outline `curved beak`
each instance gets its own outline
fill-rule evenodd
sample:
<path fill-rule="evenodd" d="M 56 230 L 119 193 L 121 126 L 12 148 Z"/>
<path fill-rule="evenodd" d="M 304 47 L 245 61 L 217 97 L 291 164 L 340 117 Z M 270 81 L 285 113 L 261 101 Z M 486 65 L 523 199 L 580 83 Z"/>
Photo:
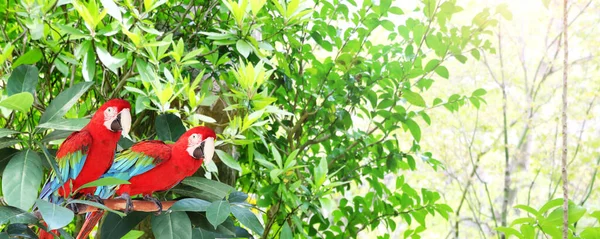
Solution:
<path fill-rule="evenodd" d="M 214 138 L 207 138 L 204 142 L 204 159 L 205 163 L 211 162 L 215 149 L 215 145 Z"/>
<path fill-rule="evenodd" d="M 132 140 L 129 134 L 131 127 L 132 120 L 131 116 L 130 111 L 129 109 L 123 109 L 119 114 L 120 118 L 121 132 L 122 136 L 128 139 Z"/>
<path fill-rule="evenodd" d="M 116 119 L 112 121 L 110 125 L 110 129 L 114 132 L 118 131 L 120 130 L 123 137 L 127 138 L 131 140 L 130 136 L 128 134 L 130 130 L 131 126 L 131 116 L 129 110 L 130 109 L 124 109 L 117 115 Z"/>

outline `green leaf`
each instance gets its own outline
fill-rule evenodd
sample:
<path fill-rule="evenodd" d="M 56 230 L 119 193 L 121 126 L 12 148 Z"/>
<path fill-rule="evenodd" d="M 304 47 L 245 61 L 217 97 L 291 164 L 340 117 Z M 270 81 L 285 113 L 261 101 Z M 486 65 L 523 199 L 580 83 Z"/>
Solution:
<path fill-rule="evenodd" d="M 238 221 L 243 225 L 260 235 L 262 235 L 264 231 L 263 225 L 260 222 L 254 213 L 252 213 L 249 209 L 236 206 L 232 206 L 234 207 L 231 207 L 231 211 Z"/>
<path fill-rule="evenodd" d="M 518 209 L 520 209 L 525 211 L 533 215 L 537 218 L 541 218 L 542 214 L 533 208 L 529 206 L 525 205 L 517 205 L 513 208 Z"/>
<path fill-rule="evenodd" d="M 38 48 L 34 48 L 18 58 L 13 64 L 11 68 L 15 69 L 22 65 L 27 64 L 33 64 L 41 60 L 43 57 L 42 51 Z"/>
<path fill-rule="evenodd" d="M 472 93 L 472 96 L 482 96 L 486 94 L 488 92 L 485 89 L 481 88 L 480 88 L 476 90 Z"/>
<path fill-rule="evenodd" d="M 563 204 L 563 200 L 562 198 L 558 198 L 549 201 L 540 208 L 539 213 L 542 214 L 543 214 L 550 209 L 561 205 Z"/>
<path fill-rule="evenodd" d="M 78 190 L 86 188 L 104 186 L 120 185 L 125 184 L 130 184 L 130 182 L 128 181 L 113 177 L 104 177 L 91 182 L 87 183 L 83 185 L 76 190 Z"/>
<path fill-rule="evenodd" d="M 273 154 L 274 160 L 276 161 L 279 168 L 283 168 L 282 158 L 277 148 L 272 143 L 271 148 L 271 150 Z"/>
<path fill-rule="evenodd" d="M 415 140 L 415 141 L 420 142 L 421 136 L 421 131 L 419 126 L 416 122 L 411 119 L 407 119 L 405 123 L 407 126 L 412 135 Z"/>
<path fill-rule="evenodd" d="M 403 91 L 402 97 L 406 99 L 410 104 L 421 107 L 426 107 L 426 103 L 420 94 L 408 90 L 404 90 L 406 91 Z"/>
<path fill-rule="evenodd" d="M 247 58 L 252 50 L 252 48 L 250 44 L 249 45 L 246 41 L 239 39 L 236 44 L 236 48 L 240 53 L 240 54 L 246 58 Z"/>
<path fill-rule="evenodd" d="M 42 181 L 42 163 L 37 153 L 29 149 L 26 149 L 12 157 L 5 169 L 2 176 L 2 192 L 4 196 L 4 199 L 8 205 L 16 207 L 26 211 L 28 211 L 34 204 L 38 194 L 37 189 L 40 185 Z"/>
<path fill-rule="evenodd" d="M 155 126 L 156 130 L 159 140 L 166 141 L 170 141 L 174 142 L 178 140 L 181 135 L 186 132 L 186 130 L 181 119 L 177 116 L 168 112 L 167 114 L 162 114 L 157 117 L 155 121 Z"/>
<path fill-rule="evenodd" d="M 192 234 L 192 226 L 189 218 L 185 212 L 174 212 L 170 213 L 164 213 L 158 216 L 153 216 L 151 221 L 152 225 L 152 230 L 154 235 L 156 239 L 166 239 L 187 238 L 191 238 Z"/>
<path fill-rule="evenodd" d="M 120 238 L 123 239 L 135 239 L 139 238 L 144 235 L 144 233 L 143 231 L 135 230 L 131 230 L 124 236 Z"/>
<path fill-rule="evenodd" d="M 248 195 L 242 192 L 234 191 L 236 192 L 232 192 L 227 198 L 230 203 L 245 203 L 248 197 Z"/>
<path fill-rule="evenodd" d="M 208 207 L 211 203 L 205 200 L 194 198 L 187 198 L 179 200 L 170 207 L 169 210 L 174 211 L 185 211 L 202 212 L 206 211 Z"/>
<path fill-rule="evenodd" d="M 600 237 L 600 227 L 587 227 L 589 228 L 585 228 L 580 234 L 581 238 L 584 239 L 599 239 Z"/>
<path fill-rule="evenodd" d="M 6 87 L 7 92 L 9 96 L 19 93 L 24 92 L 28 92 L 33 95 L 35 92 L 39 77 L 38 72 L 38 67 L 31 65 L 22 65 L 13 70 L 13 71 L 8 79 Z"/>
<path fill-rule="evenodd" d="M 4 225 L 10 223 L 16 223 L 33 224 L 38 222 L 38 219 L 32 214 L 21 209 L 9 206 L 0 206 L 0 225 Z"/>
<path fill-rule="evenodd" d="M 103 48 L 98 46 L 96 48 L 96 52 L 100 60 L 107 68 L 113 72 L 113 73 L 118 74 L 118 68 L 119 68 L 124 65 L 127 59 L 125 58 L 119 57 L 115 57 L 113 56 Z"/>
<path fill-rule="evenodd" d="M 449 72 L 447 68 L 443 66 L 437 66 L 439 67 L 435 68 L 435 72 L 442 77 L 443 77 L 447 79 L 449 78 Z"/>
<path fill-rule="evenodd" d="M 79 200 L 71 200 L 66 204 L 73 204 L 73 203 L 89 205 L 97 208 L 111 212 L 118 215 L 118 216 L 123 217 L 127 215 L 125 213 L 111 209 L 102 204 L 93 201 Z"/>
<path fill-rule="evenodd" d="M 474 49 L 471 51 L 471 55 L 478 60 L 480 59 L 480 53 L 477 49 Z"/>
<path fill-rule="evenodd" d="M 235 190 L 234 188 L 226 184 L 219 182 L 200 177 L 188 177 L 183 180 L 182 184 L 190 186 L 195 188 L 202 193 L 200 198 L 210 201 L 221 200 Z"/>
<path fill-rule="evenodd" d="M 90 121 L 91 120 L 86 118 L 72 119 L 64 119 L 60 118 L 51 121 L 40 124 L 36 127 L 38 128 L 53 129 L 57 130 L 72 131 L 78 131 L 80 130 L 87 125 Z"/>
<path fill-rule="evenodd" d="M 48 227 L 49 230 L 52 230 L 64 227 L 70 223 L 74 217 L 74 215 L 72 211 L 59 205 L 54 204 L 40 199 L 35 200 L 36 205 Z"/>
<path fill-rule="evenodd" d="M 318 166 L 314 168 L 314 181 L 317 188 L 319 188 L 325 181 L 327 176 L 328 170 L 328 165 L 327 158 L 322 156 Z"/>
<path fill-rule="evenodd" d="M 433 59 L 429 61 L 425 67 L 425 71 L 428 72 L 429 72 L 435 69 L 440 64 L 440 60 L 436 59 Z"/>
<path fill-rule="evenodd" d="M 20 133 L 20 132 L 8 129 L 2 128 L 0 128 L 0 138 L 5 137 L 9 135 L 16 134 L 16 133 Z"/>
<path fill-rule="evenodd" d="M 85 81 L 93 81 L 96 71 L 96 55 L 92 46 L 91 43 L 87 43 L 89 44 L 85 44 L 85 45 L 87 49 L 83 56 L 83 59 L 82 74 Z"/>
<path fill-rule="evenodd" d="M 208 207 L 206 212 L 206 216 L 211 225 L 213 225 L 215 229 L 219 225 L 225 221 L 231 212 L 229 203 L 228 202 L 223 200 L 219 200 L 212 203 Z"/>
<path fill-rule="evenodd" d="M 32 94 L 28 92 L 22 92 L 10 96 L 4 100 L 0 101 L 0 106 L 4 107 L 9 109 L 16 110 L 23 112 L 27 112 L 31 107 L 33 103 L 34 99 Z"/>
<path fill-rule="evenodd" d="M 19 151 L 13 148 L 0 148 L 0 174 L 1 176 L 6 166 L 9 162 L 12 157 L 19 152 Z M 4 223 L 0 222 L 0 225 Z M 14 140 L 17 142 L 20 142 L 16 140 Z"/>
<path fill-rule="evenodd" d="M 12 146 L 22 141 L 20 141 L 20 140 L 8 138 L 0 138 L 0 149 Z"/>
<path fill-rule="evenodd" d="M 230 155 L 222 150 L 216 149 L 215 151 L 218 156 L 222 162 L 226 164 L 227 166 L 240 172 L 242 171 L 240 164 Z"/>
<path fill-rule="evenodd" d="M 122 22 L 121 9 L 117 6 L 113 0 L 100 0 L 100 1 L 107 11 L 108 14 L 117 20 L 117 21 Z"/>
<path fill-rule="evenodd" d="M 214 239 L 216 238 L 215 233 L 197 227 L 192 230 L 192 239 Z"/>
<path fill-rule="evenodd" d="M 496 230 L 505 234 L 506 236 L 506 238 L 508 238 L 512 235 L 516 236 L 517 237 L 522 239 L 523 237 L 523 235 L 517 230 L 513 228 L 507 227 L 497 227 Z"/>
<path fill-rule="evenodd" d="M 573 203 L 569 203 L 568 208 L 568 218 L 569 224 L 572 224 L 578 221 L 585 215 L 586 209 Z M 562 224 L 563 220 L 563 209 L 564 208 L 560 207 L 552 211 L 548 216 L 541 224 L 543 225 L 558 226 Z"/>
<path fill-rule="evenodd" d="M 293 238 L 293 234 L 290 227 L 286 221 L 283 226 L 280 234 L 280 238 Z"/>
<path fill-rule="evenodd" d="M 136 226 L 151 213 L 134 211 L 128 214 L 124 217 L 121 217 L 116 214 L 112 213 L 108 213 L 103 223 L 99 225 L 99 230 L 102 238 L 120 238 L 127 234 L 128 232 Z"/>
<path fill-rule="evenodd" d="M 85 82 L 83 83 L 77 84 L 60 93 L 50 104 L 42 115 L 39 121 L 40 124 L 51 121 L 55 119 L 58 119 L 65 115 L 66 113 L 78 100 L 89 88 L 94 82 Z"/>

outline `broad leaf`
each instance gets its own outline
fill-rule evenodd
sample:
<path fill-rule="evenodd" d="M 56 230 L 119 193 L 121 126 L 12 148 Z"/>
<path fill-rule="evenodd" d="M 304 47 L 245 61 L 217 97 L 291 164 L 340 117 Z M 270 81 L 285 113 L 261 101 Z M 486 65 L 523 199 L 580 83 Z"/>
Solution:
<path fill-rule="evenodd" d="M 204 178 L 198 177 L 188 177 L 181 182 L 185 185 L 191 186 L 202 192 L 200 198 L 210 201 L 220 200 L 224 198 L 236 189 L 226 184 Z"/>
<path fill-rule="evenodd" d="M 28 212 L 21 210 L 21 209 L 9 206 L 1 206 L 0 209 L 0 225 L 3 225 L 9 223 L 16 223 L 33 224 L 37 222 L 38 220 L 34 215 Z"/>
<path fill-rule="evenodd" d="M 170 213 L 164 213 L 158 216 L 152 216 L 152 230 L 156 239 L 186 239 L 192 237 L 192 226 L 190 220 L 185 212 L 174 212 Z"/>
<path fill-rule="evenodd" d="M 6 87 L 7 92 L 9 96 L 12 95 L 23 92 L 27 92 L 33 95 L 35 92 L 38 81 L 39 76 L 38 75 L 38 69 L 36 66 L 28 65 L 21 65 L 14 69 L 9 78 Z"/>
<path fill-rule="evenodd" d="M 31 107 L 33 103 L 34 99 L 32 94 L 28 92 L 22 92 L 10 96 L 4 100 L 0 101 L 0 106 L 4 107 L 9 109 L 16 110 L 23 112 L 27 112 Z"/>
<path fill-rule="evenodd" d="M 118 68 L 119 68 L 125 64 L 126 60 L 125 58 L 117 57 L 111 55 L 107 50 L 102 47 L 97 46 L 96 48 L 96 52 L 101 62 L 111 71 L 116 74 L 118 74 Z"/>
<path fill-rule="evenodd" d="M 102 238 L 120 238 L 127 234 L 128 232 L 136 226 L 150 214 L 146 212 L 139 212 L 135 211 L 130 213 L 126 217 L 121 217 L 116 214 L 112 213 L 108 213 L 104 221 L 99 228 L 100 234 Z"/>
<path fill-rule="evenodd" d="M 37 128 L 42 128 L 59 130 L 68 131 L 79 131 L 89 123 L 90 119 L 83 118 L 75 119 L 64 119 L 60 118 L 54 120 L 43 123 L 38 125 Z"/>
<path fill-rule="evenodd" d="M 212 203 L 211 204 L 207 209 L 206 214 L 208 220 L 214 227 L 215 228 L 226 220 L 231 212 L 229 203 L 228 202 L 223 200 L 219 200 Z"/>
<path fill-rule="evenodd" d="M 232 206 L 230 209 L 233 214 L 240 223 L 255 232 L 260 235 L 262 235 L 264 231 L 264 228 L 254 213 L 252 213 L 249 209 L 236 206 Z"/>
<path fill-rule="evenodd" d="M 226 164 L 227 166 L 240 172 L 242 171 L 240 164 L 230 155 L 222 150 L 216 149 L 215 151 L 218 156 L 222 162 Z"/>
<path fill-rule="evenodd" d="M 20 133 L 20 132 L 8 129 L 2 128 L 0 128 L 0 138 L 5 137 L 9 135 L 16 134 L 16 133 Z"/>
<path fill-rule="evenodd" d="M 93 48 L 91 44 L 92 43 L 86 44 L 87 49 L 83 56 L 82 69 L 82 74 L 85 81 L 93 81 L 96 71 L 96 56 Z"/>
<path fill-rule="evenodd" d="M 162 114 L 157 117 L 155 122 L 155 126 L 157 133 L 159 139 L 163 141 L 170 141 L 175 142 L 186 130 L 180 118 L 173 114 L 168 113 L 166 114 Z"/>
<path fill-rule="evenodd" d="M 36 63 L 43 58 L 43 56 L 42 51 L 38 48 L 34 48 L 21 56 L 13 63 L 12 68 L 16 70 L 17 69 L 25 64 L 32 64 Z M 37 69 L 36 67 L 36 71 L 37 73 Z"/>
<path fill-rule="evenodd" d="M 48 226 L 48 229 L 52 230 L 64 227 L 70 223 L 74 217 L 74 215 L 72 211 L 59 205 L 54 204 L 38 198 L 35 202 L 37 207 L 41 214 L 44 220 Z"/>
<path fill-rule="evenodd" d="M 206 210 L 211 203 L 207 201 L 201 199 L 193 198 L 186 198 L 178 201 L 172 205 L 169 209 L 169 210 L 174 211 L 187 211 L 202 212 L 206 211 Z"/>
<path fill-rule="evenodd" d="M 411 91 L 405 90 L 407 91 L 403 91 L 403 95 L 402 95 L 410 104 L 421 107 L 425 107 L 426 105 L 426 103 L 420 94 Z"/>
<path fill-rule="evenodd" d="M 39 121 L 40 124 L 54 120 L 60 118 L 66 114 L 66 113 L 78 100 L 89 88 L 94 82 L 85 82 L 83 83 L 77 84 L 65 90 L 58 95 L 50 104 L 42 115 Z"/>
<path fill-rule="evenodd" d="M 71 200 L 67 203 L 70 204 L 83 204 L 91 206 L 104 210 L 111 212 L 118 215 L 118 216 L 123 217 L 127 215 L 125 213 L 111 209 L 102 204 L 96 202 L 83 200 L 79 200 L 75 199 L 77 200 Z"/>
<path fill-rule="evenodd" d="M 28 148 L 12 157 L 5 169 L 2 176 L 2 190 L 4 198 L 8 205 L 16 207 L 26 211 L 32 207 L 36 200 L 38 193 L 36 189 L 39 187 L 42 181 L 42 163 L 37 153 L 29 149 Z"/>

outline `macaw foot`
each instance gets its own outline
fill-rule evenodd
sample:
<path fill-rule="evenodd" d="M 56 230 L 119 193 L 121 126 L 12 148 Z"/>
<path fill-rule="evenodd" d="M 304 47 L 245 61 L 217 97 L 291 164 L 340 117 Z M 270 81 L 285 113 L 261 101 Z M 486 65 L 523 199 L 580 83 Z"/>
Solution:
<path fill-rule="evenodd" d="M 71 210 L 75 214 L 79 214 L 79 204 L 70 202 L 72 199 L 69 199 L 67 202 L 67 208 Z"/>
<path fill-rule="evenodd" d="M 125 213 L 127 214 L 133 211 L 133 203 L 129 194 L 125 193 L 124 193 L 120 196 L 115 198 L 118 199 L 122 199 L 126 200 L 126 206 L 124 212 Z"/>
<path fill-rule="evenodd" d="M 104 205 L 104 200 L 99 196 L 98 195 L 86 194 L 85 197 L 85 199 L 89 201 L 93 201 L 101 204 Z"/>
<path fill-rule="evenodd" d="M 144 195 L 143 199 L 147 201 L 151 201 L 151 202 L 155 203 L 158 208 L 158 211 L 154 213 L 156 214 L 154 215 L 159 215 L 161 214 L 163 210 L 162 207 L 162 203 L 158 199 L 153 197 L 150 195 Z"/>

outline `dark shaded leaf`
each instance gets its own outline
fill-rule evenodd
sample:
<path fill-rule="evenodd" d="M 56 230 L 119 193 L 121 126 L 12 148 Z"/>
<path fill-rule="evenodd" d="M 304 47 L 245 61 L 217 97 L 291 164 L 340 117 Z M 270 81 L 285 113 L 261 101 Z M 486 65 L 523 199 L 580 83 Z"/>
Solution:
<path fill-rule="evenodd" d="M 39 79 L 38 73 L 38 69 L 36 66 L 28 65 L 20 65 L 14 69 L 9 78 L 6 86 L 6 90 L 9 96 L 19 93 L 23 92 L 27 92 L 33 95 L 35 94 L 35 90 Z M 27 52 L 24 56 L 28 54 Z"/>
<path fill-rule="evenodd" d="M 244 208 L 236 206 L 232 206 L 230 209 L 233 214 L 240 223 L 250 229 L 256 233 L 260 235 L 262 235 L 264 231 L 264 227 L 263 226 L 258 219 L 255 214 L 251 212 L 248 208 Z"/>
<path fill-rule="evenodd" d="M 139 212 L 135 211 L 130 213 L 125 217 L 121 217 L 116 214 L 112 213 L 108 213 L 104 221 L 101 225 L 99 229 L 101 238 L 104 239 L 120 238 L 127 234 L 128 232 L 136 226 L 150 214 L 146 212 Z"/>
<path fill-rule="evenodd" d="M 85 82 L 83 83 L 77 84 L 65 90 L 58 95 L 50 104 L 42 115 L 39 121 L 40 124 L 54 120 L 60 118 L 66 114 L 66 113 L 78 100 L 89 88 L 94 82 Z"/>
<path fill-rule="evenodd" d="M 185 212 L 174 212 L 170 213 L 164 213 L 158 216 L 152 216 L 152 230 L 156 239 L 187 239 L 192 237 L 192 229 L 190 220 Z"/>
<path fill-rule="evenodd" d="M 171 206 L 169 210 L 174 211 L 187 211 L 202 212 L 206 211 L 206 210 L 211 203 L 207 201 L 201 199 L 193 198 L 187 198 L 185 199 L 181 199 Z"/>
<path fill-rule="evenodd" d="M 231 212 L 229 203 L 228 202 L 223 200 L 219 200 L 214 202 L 208 207 L 206 212 L 206 216 L 208 220 L 214 227 L 215 228 L 226 220 Z"/>
<path fill-rule="evenodd" d="M 163 141 L 170 141 L 175 142 L 186 130 L 180 118 L 173 114 L 168 113 L 160 115 L 156 118 L 155 125 L 156 131 L 159 139 Z"/>

